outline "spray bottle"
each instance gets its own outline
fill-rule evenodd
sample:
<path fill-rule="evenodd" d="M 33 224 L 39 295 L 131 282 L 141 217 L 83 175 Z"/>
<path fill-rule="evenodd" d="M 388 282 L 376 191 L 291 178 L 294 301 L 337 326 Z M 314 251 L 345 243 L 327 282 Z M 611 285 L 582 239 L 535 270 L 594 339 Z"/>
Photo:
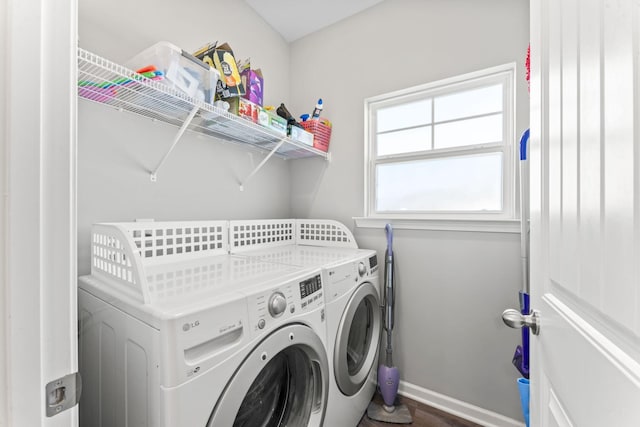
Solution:
<path fill-rule="evenodd" d="M 319 99 L 311 116 L 312 119 L 317 119 L 319 118 L 323 108 L 323 103 L 322 99 Z"/>

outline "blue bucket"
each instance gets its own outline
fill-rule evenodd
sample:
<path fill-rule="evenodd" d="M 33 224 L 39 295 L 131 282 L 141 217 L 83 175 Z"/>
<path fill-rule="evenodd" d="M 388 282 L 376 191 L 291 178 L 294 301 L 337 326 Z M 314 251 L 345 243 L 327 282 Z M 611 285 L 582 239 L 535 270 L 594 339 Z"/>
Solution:
<path fill-rule="evenodd" d="M 530 383 L 529 379 L 523 378 L 518 378 L 517 382 L 520 396 L 522 410 L 525 423 L 527 427 L 529 427 L 529 412 L 530 390 Z"/>

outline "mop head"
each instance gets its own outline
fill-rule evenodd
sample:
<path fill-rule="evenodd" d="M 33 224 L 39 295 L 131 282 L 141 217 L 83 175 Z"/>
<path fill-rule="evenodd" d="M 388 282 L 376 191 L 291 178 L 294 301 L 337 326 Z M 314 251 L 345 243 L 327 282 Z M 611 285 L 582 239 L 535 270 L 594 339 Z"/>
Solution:
<path fill-rule="evenodd" d="M 402 404 L 392 406 L 388 406 L 383 404 L 381 405 L 371 401 L 367 409 L 367 415 L 370 419 L 387 423 L 400 424 L 411 424 L 413 420 L 410 412 L 407 406 Z"/>

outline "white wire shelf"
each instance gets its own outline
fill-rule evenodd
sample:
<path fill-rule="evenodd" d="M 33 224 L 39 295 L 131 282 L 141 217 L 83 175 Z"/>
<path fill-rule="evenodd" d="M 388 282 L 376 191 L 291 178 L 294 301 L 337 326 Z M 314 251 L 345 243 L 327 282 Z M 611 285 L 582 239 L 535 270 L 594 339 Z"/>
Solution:
<path fill-rule="evenodd" d="M 258 149 L 269 154 L 265 161 L 272 155 L 288 159 L 311 157 L 328 158 L 328 153 L 283 136 L 277 132 L 217 108 L 212 105 L 190 97 L 178 90 L 167 86 L 160 81 L 154 81 L 122 66 L 78 47 L 78 94 L 80 98 L 112 107 L 121 111 L 128 111 L 181 128 L 172 146 L 162 159 L 156 169 L 151 172 L 152 180 L 185 130 L 191 131 L 230 142 Z M 255 174 L 264 162 L 245 179 L 244 183 Z"/>

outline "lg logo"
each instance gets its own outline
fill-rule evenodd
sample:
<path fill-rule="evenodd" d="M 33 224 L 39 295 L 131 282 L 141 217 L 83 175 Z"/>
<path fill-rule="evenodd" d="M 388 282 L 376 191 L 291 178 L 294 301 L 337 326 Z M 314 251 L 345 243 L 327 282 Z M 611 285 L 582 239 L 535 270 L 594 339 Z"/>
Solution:
<path fill-rule="evenodd" d="M 196 322 L 188 322 L 184 324 L 182 328 L 184 332 L 186 332 L 190 330 L 192 328 L 199 326 L 199 320 L 194 321 Z"/>

